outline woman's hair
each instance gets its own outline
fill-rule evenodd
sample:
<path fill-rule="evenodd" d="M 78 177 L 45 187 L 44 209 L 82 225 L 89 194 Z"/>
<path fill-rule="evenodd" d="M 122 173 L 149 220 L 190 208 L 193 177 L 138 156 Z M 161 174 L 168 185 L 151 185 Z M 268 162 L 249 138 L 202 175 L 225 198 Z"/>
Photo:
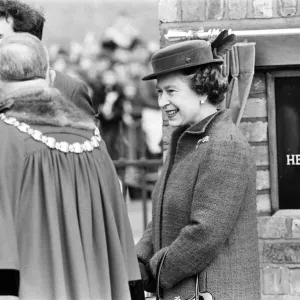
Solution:
<path fill-rule="evenodd" d="M 180 70 L 180 74 L 184 75 L 191 89 L 200 95 L 203 94 L 208 94 L 208 100 L 214 105 L 221 103 L 224 99 L 224 95 L 228 89 L 228 82 L 227 77 L 222 76 L 221 68 L 219 65 L 213 64 L 208 64 Z"/>
<path fill-rule="evenodd" d="M 31 34 L 35 36 L 41 40 L 42 38 L 45 19 L 42 11 L 39 10 L 31 6 L 20 0 L 0 0 L 0 16 L 5 18 L 12 17 L 13 21 L 13 28 L 14 32 L 26 32 Z"/>

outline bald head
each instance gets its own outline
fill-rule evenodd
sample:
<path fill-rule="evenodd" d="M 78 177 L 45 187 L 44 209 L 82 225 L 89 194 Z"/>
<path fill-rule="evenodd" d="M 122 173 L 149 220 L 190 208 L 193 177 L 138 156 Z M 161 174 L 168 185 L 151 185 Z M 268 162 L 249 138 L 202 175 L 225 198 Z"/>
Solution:
<path fill-rule="evenodd" d="M 34 36 L 27 33 L 17 33 L 10 36 L 4 37 L 0 42 L 0 80 L 3 82 L 18 82 L 34 80 L 41 78 L 42 79 L 47 79 L 49 68 L 49 60 L 47 51 L 39 39 Z"/>

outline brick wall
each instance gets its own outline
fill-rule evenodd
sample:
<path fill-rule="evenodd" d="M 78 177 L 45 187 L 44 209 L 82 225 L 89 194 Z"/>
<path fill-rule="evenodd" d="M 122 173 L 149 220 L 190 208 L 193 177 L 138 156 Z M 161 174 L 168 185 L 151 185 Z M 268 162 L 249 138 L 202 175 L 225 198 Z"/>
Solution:
<path fill-rule="evenodd" d="M 300 216 L 293 216 L 292 212 L 287 216 L 280 215 L 271 217 L 259 217 L 258 220 L 259 235 L 260 255 L 261 266 L 262 300 L 300 300 L 300 237 Z"/>
<path fill-rule="evenodd" d="M 267 103 L 266 80 L 265 72 L 256 72 L 253 79 L 252 85 L 243 116 L 239 127 L 243 133 L 248 139 L 249 142 L 252 147 L 256 160 L 257 170 L 257 206 L 259 215 L 271 215 L 270 185 L 269 156 L 268 136 Z"/>
<path fill-rule="evenodd" d="M 266 71 L 260 70 L 255 73 L 245 111 L 240 125 L 240 129 L 248 139 L 256 159 L 257 171 L 257 202 L 261 271 L 262 300 L 300 300 L 300 212 L 291 211 L 279 212 L 271 216 L 269 147 L 268 134 L 267 89 Z M 164 37 L 169 29 L 179 29 L 185 31 L 202 29 L 206 31 L 215 28 L 230 28 L 234 30 L 285 28 L 299 27 L 300 21 L 300 0 L 159 0 L 160 35 L 162 48 L 169 43 Z M 163 129 L 164 135 L 163 142 L 165 151 L 168 147 L 169 139 L 172 129 L 168 126 L 168 122 L 164 115 Z"/>
<path fill-rule="evenodd" d="M 283 24 L 283 18 L 298 17 L 300 16 L 300 7 L 299 0 L 159 0 L 159 18 L 162 23 L 185 22 L 198 22 L 221 21 L 222 23 L 226 21 L 242 21 L 242 24 L 248 24 L 248 27 L 253 26 L 256 21 L 260 19 L 280 19 Z M 244 21 L 248 19 L 248 23 Z"/>

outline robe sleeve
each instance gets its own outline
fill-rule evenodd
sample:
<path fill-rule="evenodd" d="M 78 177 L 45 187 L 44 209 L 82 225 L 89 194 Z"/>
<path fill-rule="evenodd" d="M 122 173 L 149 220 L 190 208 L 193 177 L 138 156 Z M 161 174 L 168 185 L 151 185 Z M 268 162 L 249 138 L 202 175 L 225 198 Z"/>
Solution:
<path fill-rule="evenodd" d="M 18 269 L 18 253 L 17 246 L 16 227 L 11 196 L 8 191 L 5 182 L 7 179 L 2 177 L 6 176 L 5 175 L 2 168 L 0 175 L 0 247 L 1 251 L 0 260 L 0 270 L 7 269 Z"/>
<path fill-rule="evenodd" d="M 19 286 L 19 280 L 20 276 L 19 271 L 19 260 L 17 240 L 17 222 L 16 224 L 17 212 L 20 192 L 22 168 L 23 161 L 22 158 L 21 150 L 16 143 L 13 136 L 9 138 L 9 134 L 2 133 L 0 128 L 0 134 L 2 134 L 2 139 L 0 147 L 0 219 L 0 297 L 18 296 Z"/>
<path fill-rule="evenodd" d="M 117 225 L 119 236 L 121 242 L 124 259 L 125 264 L 127 268 L 128 276 L 129 281 L 136 281 L 141 279 L 140 271 L 139 270 L 137 257 L 135 252 L 133 235 L 125 202 L 122 194 L 118 176 L 117 175 L 115 168 L 111 160 L 106 151 L 106 155 L 105 164 L 106 164 L 105 171 L 106 180 L 109 187 L 109 192 L 111 199 L 111 204 L 114 214 Z"/>
<path fill-rule="evenodd" d="M 243 143 L 233 141 L 224 145 L 217 145 L 218 149 L 222 149 L 222 151 L 210 151 L 206 160 L 201 165 L 201 170 L 198 170 L 198 177 L 194 187 L 190 219 L 191 223 L 183 228 L 178 236 L 170 246 L 163 248 L 154 255 L 150 261 L 151 270 L 156 278 L 157 267 L 164 253 L 168 251 L 162 268 L 160 282 L 162 288 L 170 288 L 182 280 L 202 271 L 207 267 L 216 256 L 224 245 L 235 225 L 237 220 L 247 192 L 248 182 L 256 176 L 254 163 L 250 154 L 250 148 Z"/>

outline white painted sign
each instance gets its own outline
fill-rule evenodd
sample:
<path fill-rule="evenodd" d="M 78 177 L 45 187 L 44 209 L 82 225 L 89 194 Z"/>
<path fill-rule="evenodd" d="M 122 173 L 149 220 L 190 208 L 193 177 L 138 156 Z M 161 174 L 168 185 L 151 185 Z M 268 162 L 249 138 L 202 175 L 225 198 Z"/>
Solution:
<path fill-rule="evenodd" d="M 286 155 L 287 159 L 287 165 L 300 165 L 300 154 L 288 154 Z"/>

